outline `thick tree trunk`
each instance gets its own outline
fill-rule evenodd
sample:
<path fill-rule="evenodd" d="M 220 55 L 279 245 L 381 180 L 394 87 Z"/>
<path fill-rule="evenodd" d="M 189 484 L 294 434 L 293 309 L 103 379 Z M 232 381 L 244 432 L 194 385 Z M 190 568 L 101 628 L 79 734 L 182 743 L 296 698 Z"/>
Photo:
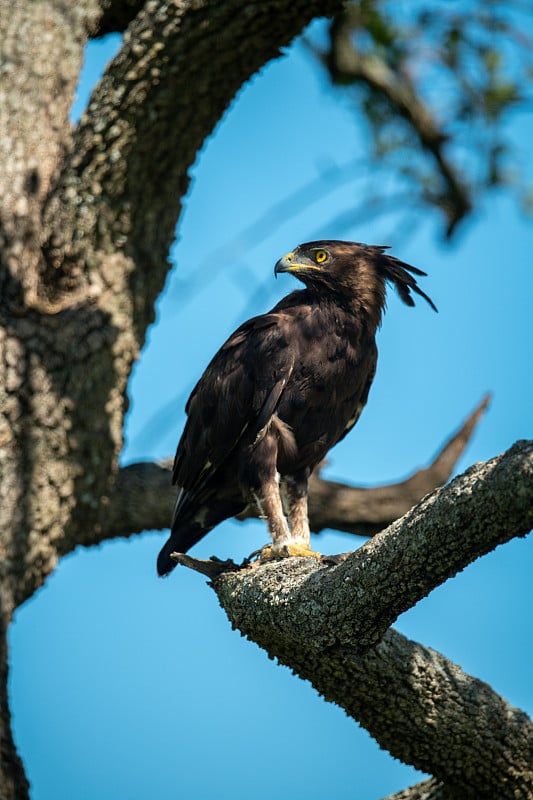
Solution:
<path fill-rule="evenodd" d="M 29 788 L 23 766 L 17 753 L 13 740 L 10 724 L 10 715 L 7 690 L 8 682 L 8 673 L 7 631 L 3 625 L 0 631 L 0 800 L 25 800 L 28 796 Z"/>
<path fill-rule="evenodd" d="M 171 3 L 134 0 L 38 0 L 0 0 L 0 473 L 0 799 L 27 798 L 27 783 L 8 727 L 6 630 L 15 608 L 40 587 L 61 556 L 80 544 L 88 545 L 118 534 L 119 500 L 130 473 L 118 470 L 128 377 L 142 345 L 168 271 L 168 255 L 192 163 L 198 151 L 242 83 L 292 39 L 315 16 L 333 13 L 342 4 L 337 0 L 272 0 L 268 2 L 181 0 Z M 109 66 L 79 124 L 72 130 L 69 115 L 87 38 L 112 29 L 125 30 L 123 48 Z M 320 503 L 322 516 L 317 528 L 329 523 L 323 511 L 344 488 L 320 485 L 329 493 Z M 155 519 L 131 520 L 121 534 L 161 524 L 160 508 Z M 364 533 L 372 532 L 386 520 L 368 519 Z M 427 483 L 418 479 L 408 486 L 418 496 Z"/>
<path fill-rule="evenodd" d="M 339 2 L 198 2 L 191 0 L 173 3 L 88 0 L 72 4 L 56 0 L 0 1 L 0 554 L 1 623 L 4 632 L 15 608 L 40 587 L 63 553 L 105 538 L 105 507 L 116 479 L 126 401 L 126 385 L 168 270 L 168 252 L 188 181 L 187 172 L 197 152 L 242 83 L 293 38 L 315 15 L 333 12 Z M 79 125 L 73 131 L 68 117 L 87 39 L 99 31 L 127 27 L 122 50 L 109 68 Z M 0 787 L 13 787 L 14 796 L 26 796 L 10 733 L 6 699 L 6 653 L 2 651 Z"/>

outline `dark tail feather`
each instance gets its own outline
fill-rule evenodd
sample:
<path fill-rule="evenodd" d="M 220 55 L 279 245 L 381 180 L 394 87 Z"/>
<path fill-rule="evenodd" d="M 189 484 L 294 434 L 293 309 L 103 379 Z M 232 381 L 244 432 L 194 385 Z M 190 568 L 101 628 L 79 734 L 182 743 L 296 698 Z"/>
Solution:
<path fill-rule="evenodd" d="M 170 557 L 171 553 L 177 552 L 184 553 L 186 552 L 205 535 L 209 532 L 210 528 L 204 528 L 196 523 L 192 523 L 174 530 L 169 538 L 159 553 L 157 561 L 157 571 L 159 576 L 166 576 L 175 568 L 176 562 Z"/>
<path fill-rule="evenodd" d="M 177 563 L 170 558 L 170 554 L 177 551 L 171 536 L 165 544 L 158 555 L 157 562 L 157 572 L 160 577 L 168 575 L 173 570 Z"/>

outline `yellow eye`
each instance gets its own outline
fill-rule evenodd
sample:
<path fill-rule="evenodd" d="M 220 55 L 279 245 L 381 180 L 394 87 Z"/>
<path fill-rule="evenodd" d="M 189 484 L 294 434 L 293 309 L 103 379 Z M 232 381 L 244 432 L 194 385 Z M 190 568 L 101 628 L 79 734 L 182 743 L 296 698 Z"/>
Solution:
<path fill-rule="evenodd" d="M 328 257 L 328 253 L 324 250 L 320 249 L 315 252 L 314 256 L 316 263 L 320 264 L 324 263 L 327 259 Z"/>

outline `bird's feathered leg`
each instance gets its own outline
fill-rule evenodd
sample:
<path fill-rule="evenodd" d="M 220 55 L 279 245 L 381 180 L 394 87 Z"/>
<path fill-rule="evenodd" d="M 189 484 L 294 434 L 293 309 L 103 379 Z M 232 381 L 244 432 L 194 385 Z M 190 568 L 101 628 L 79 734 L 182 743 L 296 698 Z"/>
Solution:
<path fill-rule="evenodd" d="M 276 475 L 274 480 L 264 484 L 261 494 L 254 494 L 261 516 L 266 520 L 272 540 L 272 544 L 267 545 L 260 550 L 260 557 L 262 561 L 290 556 L 312 557 L 320 558 L 322 554 L 311 551 L 309 544 L 310 538 L 308 522 L 306 525 L 307 529 L 307 538 L 305 534 L 305 524 L 301 528 L 300 535 L 297 539 L 291 530 L 283 512 L 283 506 L 279 488 L 279 479 Z M 298 498 L 297 505 L 299 513 L 302 509 L 302 498 Z M 304 497 L 305 509 L 307 505 Z"/>
<path fill-rule="evenodd" d="M 283 512 L 283 508 L 280 496 L 278 481 L 275 476 L 273 481 L 268 481 L 263 485 L 260 493 L 254 492 L 254 498 L 261 516 L 266 520 L 269 531 L 273 541 L 270 547 L 273 555 L 283 555 L 292 538 L 289 526 Z"/>
<path fill-rule="evenodd" d="M 308 490 L 308 469 L 297 475 L 283 476 L 280 481 L 280 491 L 284 507 L 288 520 L 293 540 L 296 540 L 309 547 L 310 543 L 310 531 L 308 517 L 308 504 L 307 500 Z"/>
<path fill-rule="evenodd" d="M 276 468 L 279 439 L 275 428 L 269 427 L 260 439 L 255 439 L 251 447 L 245 471 L 241 476 L 241 484 L 258 508 L 260 516 L 265 519 L 272 539 L 272 544 L 265 547 L 260 551 L 262 560 L 293 555 L 303 555 L 300 551 L 302 546 L 300 542 L 296 543 L 284 513 L 280 490 L 280 478 Z"/>
<path fill-rule="evenodd" d="M 289 527 L 284 514 L 279 489 L 279 477 L 276 468 L 278 441 L 276 436 L 268 427 L 261 431 L 261 436 L 255 438 L 249 449 L 248 458 L 243 461 L 242 471 L 239 477 L 243 492 L 256 504 L 260 516 L 266 520 L 272 540 L 274 549 L 280 551 L 290 540 L 291 536 Z"/>
<path fill-rule="evenodd" d="M 280 492 L 291 531 L 290 555 L 295 555 L 320 557 L 320 554 L 310 549 L 310 531 L 308 515 L 308 483 L 310 470 L 306 469 L 291 476 L 283 476 L 280 481 Z"/>

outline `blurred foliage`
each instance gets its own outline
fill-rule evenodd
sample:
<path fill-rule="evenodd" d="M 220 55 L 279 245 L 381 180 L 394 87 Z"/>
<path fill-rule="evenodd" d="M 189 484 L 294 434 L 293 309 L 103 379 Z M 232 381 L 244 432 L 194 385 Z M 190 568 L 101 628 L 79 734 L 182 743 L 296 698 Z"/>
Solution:
<path fill-rule="evenodd" d="M 532 42 L 523 30 L 532 30 L 533 6 L 530 0 L 501 2 L 494 0 L 431 0 L 400 3 L 389 0 L 362 0 L 348 3 L 344 11 L 329 24 L 329 50 L 318 53 L 335 84 L 350 97 L 369 124 L 374 158 L 382 166 L 395 168 L 397 174 L 414 193 L 413 199 L 439 209 L 445 217 L 447 236 L 451 236 L 459 223 L 476 207 L 485 191 L 499 187 L 514 187 L 525 210 L 531 210 L 531 188 L 526 186 L 519 164 L 519 148 L 507 136 L 506 121 L 513 110 L 529 110 L 533 64 Z"/>

